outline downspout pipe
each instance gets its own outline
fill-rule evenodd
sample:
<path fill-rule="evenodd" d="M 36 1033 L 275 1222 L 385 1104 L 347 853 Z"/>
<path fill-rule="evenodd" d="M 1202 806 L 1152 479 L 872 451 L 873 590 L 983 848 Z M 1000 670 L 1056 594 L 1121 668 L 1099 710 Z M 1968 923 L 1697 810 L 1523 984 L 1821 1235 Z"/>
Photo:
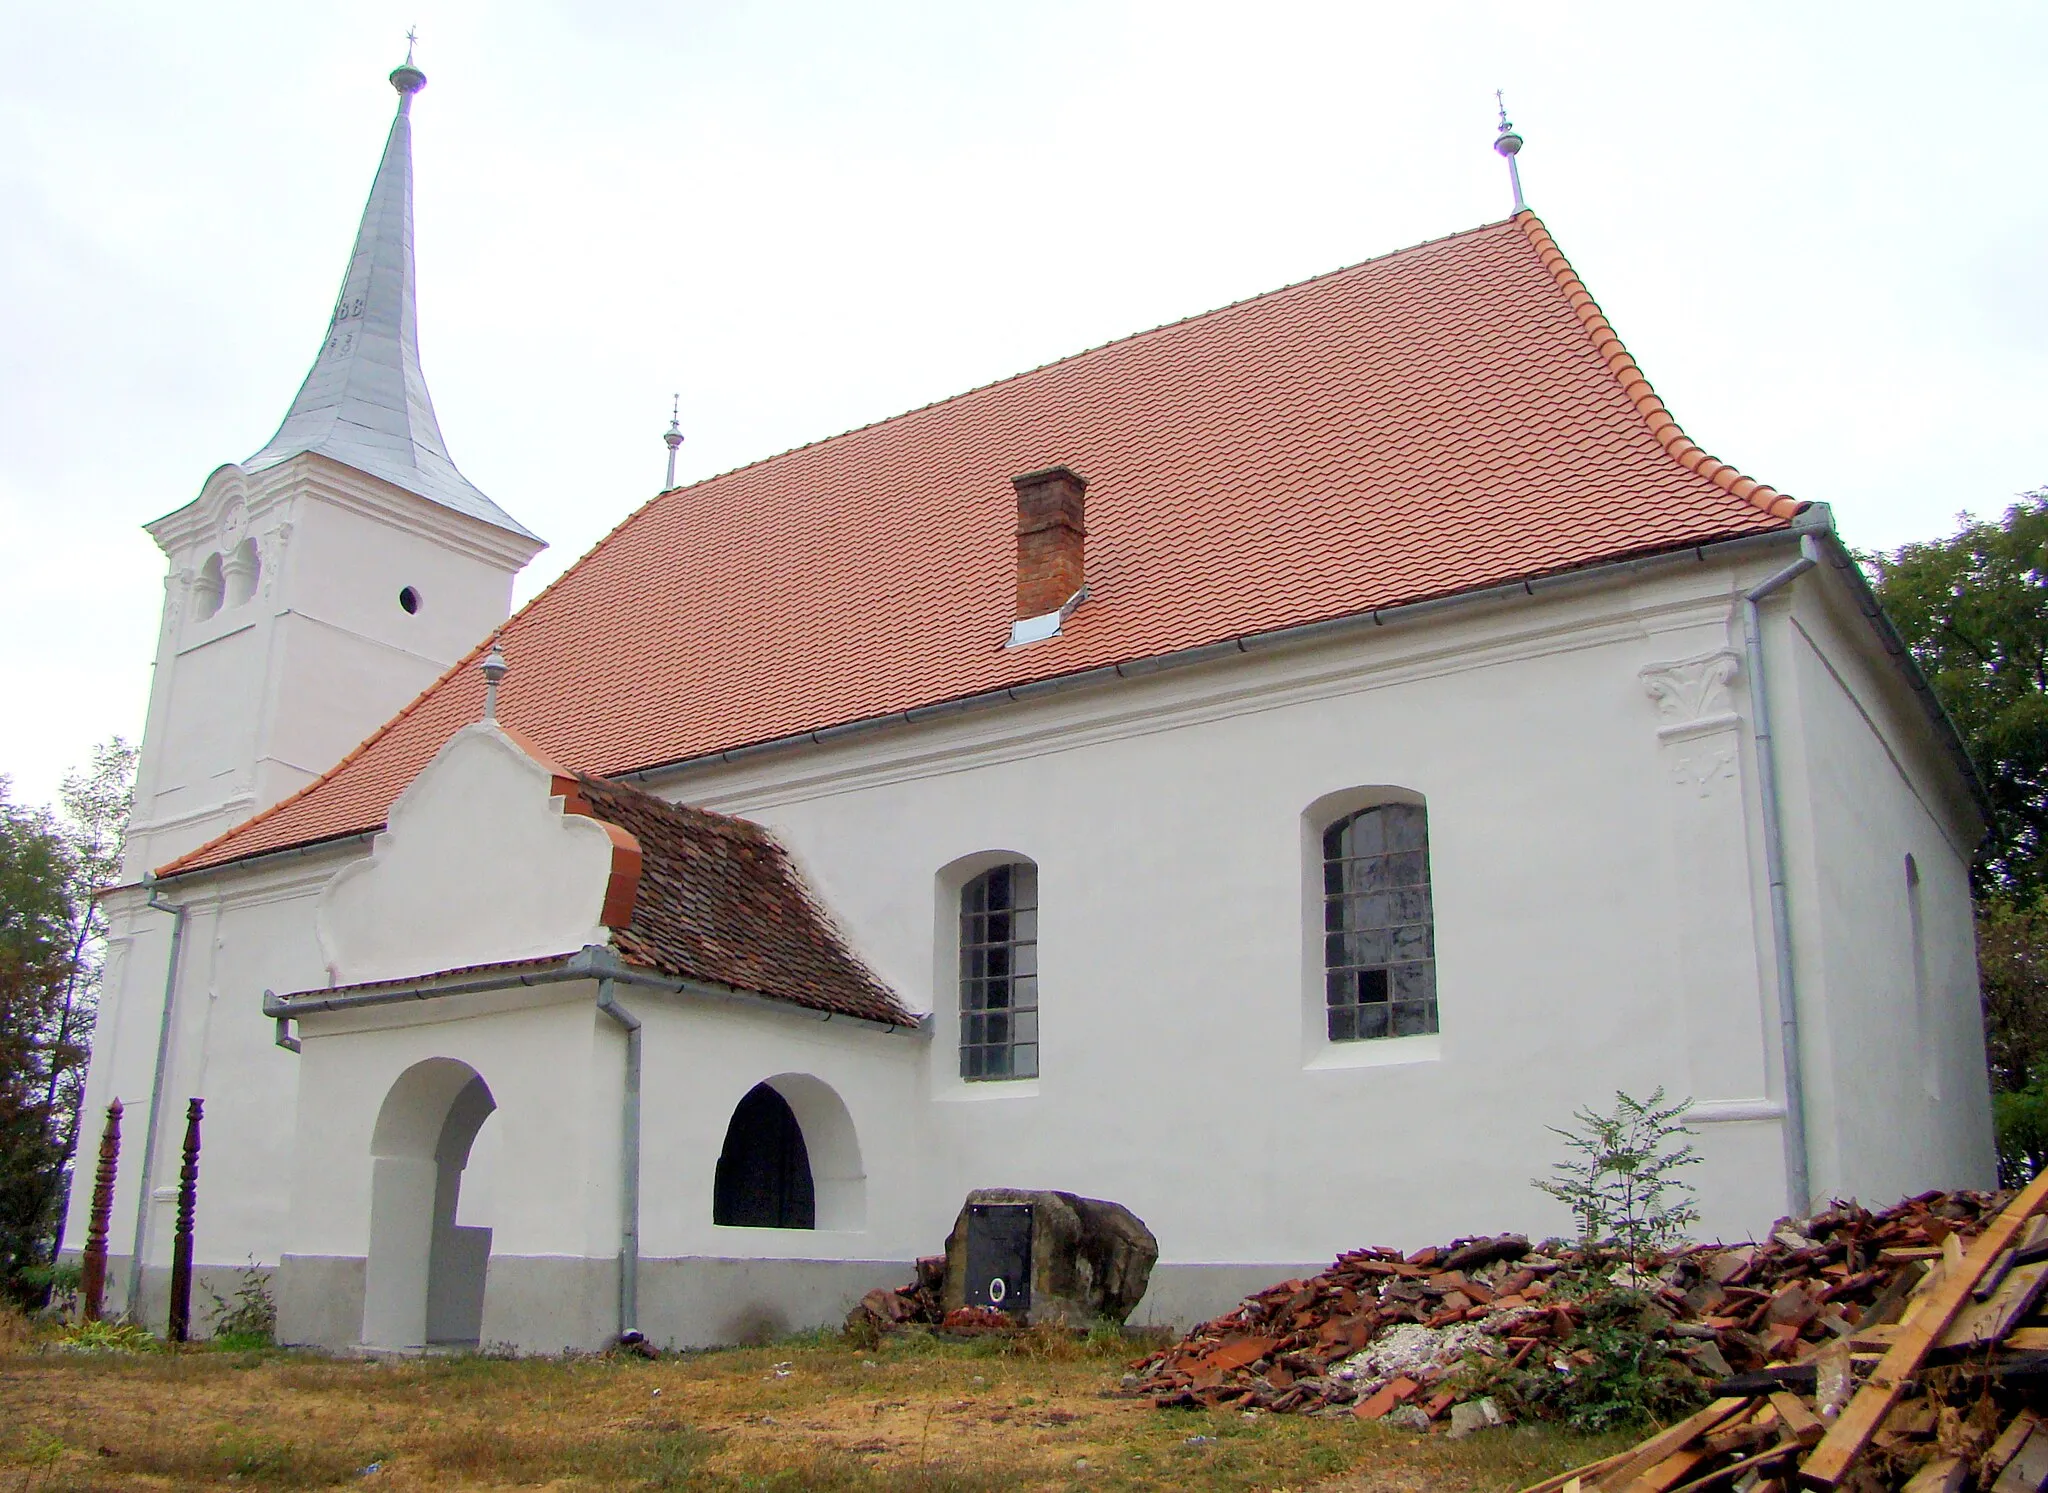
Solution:
<path fill-rule="evenodd" d="M 637 1296 L 639 1257 L 642 1043 L 642 1021 L 616 999 L 615 977 L 606 966 L 617 963 L 615 956 L 599 962 L 596 1007 L 622 1028 L 625 1041 L 625 1062 L 621 1115 L 621 1199 L 618 1331 L 621 1342 L 638 1341 Z"/>
<path fill-rule="evenodd" d="M 1813 533 L 1801 534 L 1799 557 L 1743 594 L 1742 610 L 1750 688 L 1752 729 L 1757 757 L 1766 873 L 1768 882 L 1774 968 L 1778 1002 L 1785 1105 L 1784 1144 L 1789 1214 L 1796 1218 L 1806 1216 L 1811 1198 L 1802 1055 L 1777 769 L 1762 636 L 1761 603 L 1820 563 L 1819 543 Z"/>
<path fill-rule="evenodd" d="M 173 904 L 163 901 L 153 875 L 145 877 L 148 907 L 172 917 L 171 933 L 139 1181 L 139 1190 L 125 1299 L 125 1315 L 131 1323 L 139 1319 L 152 1190 L 169 1053 L 174 1024 L 175 997 L 189 904 Z"/>

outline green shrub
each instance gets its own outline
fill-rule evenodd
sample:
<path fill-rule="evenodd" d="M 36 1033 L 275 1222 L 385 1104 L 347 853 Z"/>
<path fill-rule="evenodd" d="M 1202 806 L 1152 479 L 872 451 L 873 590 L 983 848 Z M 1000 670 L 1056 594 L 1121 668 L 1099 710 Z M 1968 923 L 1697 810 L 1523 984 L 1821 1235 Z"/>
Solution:
<path fill-rule="evenodd" d="M 144 1327 L 124 1321 L 101 1319 L 68 1324 L 58 1332 L 57 1343 L 63 1348 L 80 1351 L 135 1353 L 160 1351 L 163 1345 Z"/>
<path fill-rule="evenodd" d="M 268 1274 L 251 1260 L 242 1271 L 240 1283 L 231 1298 L 225 1299 L 209 1285 L 206 1289 L 213 1302 L 211 1329 L 214 1346 L 232 1351 L 245 1351 L 274 1345 L 278 1309 L 269 1289 Z"/>
<path fill-rule="evenodd" d="M 2048 1165 L 2048 1074 L 2037 1070 L 2023 1089 L 1994 1094 L 1994 1118 L 2001 1185 L 2009 1187 L 2023 1186 Z"/>
<path fill-rule="evenodd" d="M 1492 1395 L 1514 1418 L 1558 1422 L 1576 1432 L 1592 1434 L 1671 1420 L 1706 1403 L 1710 1381 L 1694 1371 L 1657 1332 L 1669 1320 L 1644 1292 L 1598 1285 L 1596 1278 L 1582 1282 L 1584 1323 L 1561 1343 L 1539 1344 L 1518 1369 L 1496 1360 L 1471 1359 L 1460 1372 L 1459 1383 L 1473 1393 Z"/>

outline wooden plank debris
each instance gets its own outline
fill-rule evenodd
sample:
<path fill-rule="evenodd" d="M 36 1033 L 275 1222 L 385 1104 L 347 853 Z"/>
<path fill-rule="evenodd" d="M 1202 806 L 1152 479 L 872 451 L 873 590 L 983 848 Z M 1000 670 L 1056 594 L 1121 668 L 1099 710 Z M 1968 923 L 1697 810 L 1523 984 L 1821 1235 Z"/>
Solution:
<path fill-rule="evenodd" d="M 1526 1492 L 1586 1493 L 1792 1493 L 1793 1489 L 1917 1493 L 2048 1493 L 2048 1197 L 2048 1176 L 2023 1191 L 1959 1210 L 1941 1193 L 1909 1200 L 1904 1214 L 1869 1215 L 1847 1236 L 1835 1225 L 1840 1212 L 1781 1223 L 1764 1245 L 1707 1250 L 1656 1275 L 1679 1346 L 1710 1341 L 1740 1372 L 1726 1377 L 1712 1406 L 1643 1441 L 1624 1461 L 1550 1480 Z"/>
<path fill-rule="evenodd" d="M 1961 1310 L 1977 1279 L 2020 1234 L 2027 1222 L 2048 1200 L 2048 1173 L 2035 1180 L 1986 1228 L 1961 1262 L 1945 1258 L 1941 1281 L 1922 1297 L 1923 1305 L 1799 1471 L 1804 1486 L 1832 1490 L 1839 1486 L 1924 1359 Z"/>
<path fill-rule="evenodd" d="M 1958 1456 L 1940 1456 L 1923 1466 L 1905 1486 L 1901 1493 L 1963 1493 L 1970 1474 L 1970 1465 L 1965 1458 Z"/>
<path fill-rule="evenodd" d="M 2048 1482 L 2048 1429 L 2037 1425 L 1991 1486 L 1992 1493 L 2038 1493 Z"/>

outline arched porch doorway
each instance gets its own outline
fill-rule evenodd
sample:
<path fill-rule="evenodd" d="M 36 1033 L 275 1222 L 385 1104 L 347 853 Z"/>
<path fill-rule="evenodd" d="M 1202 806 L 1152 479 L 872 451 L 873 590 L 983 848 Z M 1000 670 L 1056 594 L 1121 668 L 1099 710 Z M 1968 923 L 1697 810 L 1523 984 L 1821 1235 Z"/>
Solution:
<path fill-rule="evenodd" d="M 414 1348 L 433 1344 L 476 1345 L 480 1338 L 491 1229 L 457 1224 L 462 1180 L 477 1135 L 496 1107 L 487 1083 L 467 1063 L 437 1057 L 414 1065 L 396 1079 L 380 1110 L 372 1138 L 372 1199 L 362 1342 L 375 1347 Z"/>
<path fill-rule="evenodd" d="M 865 1223 L 864 1168 L 851 1116 L 837 1092 L 813 1075 L 784 1073 L 756 1085 L 738 1103 L 729 1123 L 714 1177 L 713 1223 L 722 1226 L 840 1230 L 860 1229 Z"/>

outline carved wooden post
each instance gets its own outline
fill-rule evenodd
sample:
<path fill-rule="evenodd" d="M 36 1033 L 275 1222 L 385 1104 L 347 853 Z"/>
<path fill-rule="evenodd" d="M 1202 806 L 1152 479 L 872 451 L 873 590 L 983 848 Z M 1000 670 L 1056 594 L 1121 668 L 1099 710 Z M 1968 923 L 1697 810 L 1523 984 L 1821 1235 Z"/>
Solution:
<path fill-rule="evenodd" d="M 185 1133 L 172 1261 L 171 1294 L 167 1335 L 171 1341 L 182 1343 L 189 1339 L 193 1252 L 193 1235 L 203 1106 L 200 1098 L 189 1099 Z"/>
<path fill-rule="evenodd" d="M 81 1261 L 81 1290 L 84 1318 L 89 1321 L 101 1318 L 104 1297 L 107 1259 L 107 1238 L 111 1216 L 120 1142 L 121 1101 L 116 1099 L 109 1104 L 100 1145 L 87 1238 Z"/>

